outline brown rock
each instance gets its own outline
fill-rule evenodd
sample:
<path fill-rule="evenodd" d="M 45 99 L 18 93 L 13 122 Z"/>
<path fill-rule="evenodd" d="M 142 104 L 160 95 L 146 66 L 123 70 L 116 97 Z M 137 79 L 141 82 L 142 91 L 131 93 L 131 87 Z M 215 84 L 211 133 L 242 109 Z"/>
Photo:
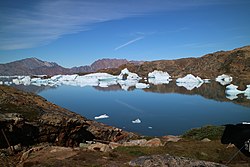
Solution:
<path fill-rule="evenodd" d="M 92 144 L 89 146 L 88 147 L 89 150 L 98 151 L 104 152 L 108 152 L 112 150 L 111 149 L 110 146 L 106 144 L 100 143 L 96 142 L 98 143 Z"/>
<path fill-rule="evenodd" d="M 158 138 L 154 138 L 149 140 L 144 144 L 144 146 L 153 147 L 158 147 L 163 145 L 160 139 Z"/>

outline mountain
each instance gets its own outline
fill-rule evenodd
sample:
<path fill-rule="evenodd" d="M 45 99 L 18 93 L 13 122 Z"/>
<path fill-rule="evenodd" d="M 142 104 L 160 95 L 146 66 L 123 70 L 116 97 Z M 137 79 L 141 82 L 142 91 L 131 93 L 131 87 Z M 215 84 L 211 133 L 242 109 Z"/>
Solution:
<path fill-rule="evenodd" d="M 221 51 L 205 55 L 201 57 L 197 58 L 185 58 L 174 60 L 162 60 L 146 62 L 138 65 L 133 64 L 129 64 L 123 65 L 116 69 L 112 69 L 98 70 L 101 72 L 108 72 L 112 74 L 119 74 L 121 69 L 127 68 L 131 71 L 136 73 L 143 77 L 147 76 L 148 73 L 157 70 L 161 70 L 167 72 L 174 78 L 182 77 L 190 73 L 194 75 L 199 76 L 203 78 L 208 78 L 213 79 L 222 74 L 228 74 L 233 76 L 234 80 L 242 80 L 249 81 L 248 84 L 250 83 L 250 46 L 244 46 L 246 47 L 239 48 L 229 51 Z"/>
<path fill-rule="evenodd" d="M 0 75 L 41 75 L 43 74 L 52 75 L 64 73 L 64 74 L 69 73 L 69 70 L 53 62 L 48 62 L 40 60 L 36 58 L 28 58 L 26 59 L 20 60 L 9 63 L 4 64 L 0 64 Z"/>
<path fill-rule="evenodd" d="M 81 73 L 85 73 L 94 72 L 101 69 L 116 68 L 127 63 L 132 63 L 136 65 L 137 65 L 143 62 L 139 61 L 129 61 L 125 59 L 101 59 L 96 61 L 89 66 L 84 66 L 69 68 L 65 68 L 53 62 L 49 62 L 40 60 L 36 58 L 29 58 L 21 60 L 20 60 L 9 63 L 4 64 L 0 64 L 0 75 L 45 75 L 68 74 Z"/>

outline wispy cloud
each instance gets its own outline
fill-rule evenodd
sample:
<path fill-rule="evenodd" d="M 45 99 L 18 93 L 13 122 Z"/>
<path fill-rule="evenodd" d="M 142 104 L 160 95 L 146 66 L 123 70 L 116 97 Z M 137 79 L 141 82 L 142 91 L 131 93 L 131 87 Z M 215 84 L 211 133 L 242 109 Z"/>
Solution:
<path fill-rule="evenodd" d="M 26 1 L 2 0 L 0 7 L 0 50 L 10 50 L 36 47 L 47 44 L 67 34 L 77 33 L 81 31 L 85 31 L 90 29 L 91 25 L 102 22 L 130 17 L 137 17 L 157 11 L 166 11 L 184 9 L 196 6 L 216 4 L 223 2 L 223 3 L 234 0 L 194 0 L 190 1 L 184 0 L 178 0 L 174 1 L 170 0 L 128 0 L 124 1 L 120 0 L 94 0 L 46 0 Z M 143 38 L 138 38 L 137 41 Z"/>
<path fill-rule="evenodd" d="M 144 36 L 140 36 L 142 37 L 138 37 L 123 44 L 119 46 L 114 49 L 115 51 L 125 47 L 133 43 L 135 43 L 135 42 L 140 40 L 144 38 Z"/>

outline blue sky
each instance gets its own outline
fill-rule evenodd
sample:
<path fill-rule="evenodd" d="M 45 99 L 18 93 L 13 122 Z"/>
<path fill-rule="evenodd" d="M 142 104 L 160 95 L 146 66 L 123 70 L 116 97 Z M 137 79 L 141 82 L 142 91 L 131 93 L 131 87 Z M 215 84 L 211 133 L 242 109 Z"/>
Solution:
<path fill-rule="evenodd" d="M 144 60 L 175 59 L 186 57 L 198 57 L 208 53 L 223 50 L 228 50 L 244 46 L 250 44 L 250 0 L 140 0 L 35 0 L 1 0 L 0 5 L 0 63 L 4 63 L 30 57 L 36 57 L 43 60 L 55 62 L 63 66 L 68 67 L 79 66 L 89 64 L 98 59 L 103 58 L 125 58 L 129 60 Z"/>

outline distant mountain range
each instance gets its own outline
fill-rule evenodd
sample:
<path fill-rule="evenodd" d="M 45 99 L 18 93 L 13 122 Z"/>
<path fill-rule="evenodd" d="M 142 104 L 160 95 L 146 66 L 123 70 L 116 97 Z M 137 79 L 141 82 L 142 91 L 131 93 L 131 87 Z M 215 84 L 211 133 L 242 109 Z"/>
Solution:
<path fill-rule="evenodd" d="M 69 68 L 65 68 L 61 66 L 56 63 L 52 62 L 43 61 L 36 58 L 29 58 L 21 60 L 20 60 L 4 64 L 0 64 L 0 75 L 44 75 L 42 74 L 49 75 L 64 74 L 85 73 L 96 72 L 97 70 L 111 68 L 117 68 L 122 65 L 129 63 L 131 63 L 137 65 L 138 65 L 144 62 L 140 61 L 129 61 L 125 59 L 101 59 L 96 61 L 89 66 L 84 66 Z"/>
<path fill-rule="evenodd" d="M 244 46 L 246 47 L 239 48 L 229 51 L 221 51 L 205 55 L 201 57 L 197 58 L 185 58 L 174 60 L 162 60 L 146 62 L 140 61 L 129 61 L 125 59 L 101 59 L 96 61 L 89 66 L 84 66 L 69 68 L 65 68 L 55 63 L 43 61 L 36 58 L 30 58 L 4 64 L 0 64 L 0 75 L 34 75 L 45 74 L 49 75 L 62 74 L 84 73 L 95 72 L 97 71 L 102 72 L 107 72 L 111 74 L 119 74 L 122 68 L 128 68 L 130 71 L 138 73 L 140 76 L 145 77 L 150 72 L 156 70 L 160 70 L 168 72 L 173 78 L 182 77 L 189 73 L 199 76 L 203 78 L 208 78 L 212 79 L 219 75 L 223 74 L 228 74 L 234 77 L 234 80 L 239 81 L 243 80 L 249 82 L 250 85 L 250 46 Z"/>

